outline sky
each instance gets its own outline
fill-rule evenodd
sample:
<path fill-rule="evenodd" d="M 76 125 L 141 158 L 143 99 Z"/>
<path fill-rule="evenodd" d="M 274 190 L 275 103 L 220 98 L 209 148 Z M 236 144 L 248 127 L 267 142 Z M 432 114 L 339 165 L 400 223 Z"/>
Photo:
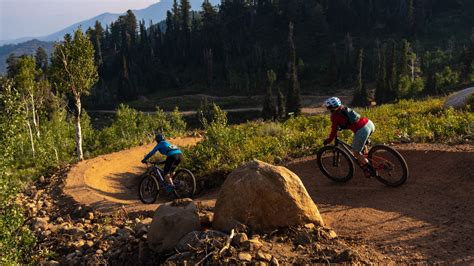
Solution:
<path fill-rule="evenodd" d="M 159 0 L 0 0 L 0 40 L 9 40 L 24 37 L 36 37 L 48 35 L 58 31 L 70 25 L 106 12 L 115 13 L 122 13 L 129 9 L 142 9 L 147 7 L 154 3 L 159 2 Z"/>

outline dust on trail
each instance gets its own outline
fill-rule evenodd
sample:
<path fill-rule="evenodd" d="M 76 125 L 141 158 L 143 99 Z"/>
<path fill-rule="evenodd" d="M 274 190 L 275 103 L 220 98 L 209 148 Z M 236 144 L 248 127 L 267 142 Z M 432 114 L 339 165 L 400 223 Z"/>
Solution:
<path fill-rule="evenodd" d="M 406 159 L 410 170 L 410 176 L 406 184 L 399 188 L 387 188 L 376 180 L 364 178 L 358 168 L 353 179 L 346 184 L 337 184 L 324 177 L 319 170 L 313 157 L 297 159 L 286 166 L 300 176 L 309 193 L 318 206 L 325 221 L 334 228 L 337 233 L 347 241 L 373 247 L 392 260 L 399 262 L 429 262 L 474 263 L 474 145 L 407 144 L 396 147 Z M 139 160 L 152 148 L 152 144 L 102 156 L 80 163 L 71 169 L 67 181 L 65 191 L 78 202 L 103 211 L 112 211 L 123 205 L 127 211 L 152 211 L 167 198 L 159 200 L 157 204 L 145 205 L 139 202 L 137 192 L 138 182 L 137 175 L 145 171 Z M 213 191 L 199 196 L 194 200 L 209 205 L 214 205 L 217 191 Z M 174 140 L 178 145 L 193 144 L 199 140 L 186 138 Z"/>

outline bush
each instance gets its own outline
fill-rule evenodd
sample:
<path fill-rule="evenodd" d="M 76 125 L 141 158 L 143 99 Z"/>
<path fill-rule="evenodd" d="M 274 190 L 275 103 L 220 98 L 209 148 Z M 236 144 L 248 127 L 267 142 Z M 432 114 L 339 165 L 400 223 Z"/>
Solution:
<path fill-rule="evenodd" d="M 271 163 L 279 162 L 286 157 L 298 157 L 312 155 L 322 146 L 322 141 L 328 136 L 330 129 L 329 115 L 293 117 L 283 123 L 265 122 L 251 122 L 234 126 L 227 126 L 226 115 L 216 106 L 216 114 L 213 118 L 213 122 L 207 125 L 204 139 L 194 147 L 186 151 L 186 166 L 191 168 L 198 175 L 208 175 L 213 172 L 229 172 L 244 162 L 255 158 Z M 359 109 L 360 113 L 370 118 L 376 125 L 376 130 L 372 138 L 375 142 L 384 143 L 410 140 L 420 142 L 450 142 L 461 141 L 464 137 L 472 135 L 474 116 L 473 112 L 465 112 L 442 108 L 443 99 L 433 99 L 425 101 L 402 100 L 396 104 L 386 105 L 369 109 Z M 339 133 L 342 139 L 352 140 L 352 133 L 348 130 Z"/>

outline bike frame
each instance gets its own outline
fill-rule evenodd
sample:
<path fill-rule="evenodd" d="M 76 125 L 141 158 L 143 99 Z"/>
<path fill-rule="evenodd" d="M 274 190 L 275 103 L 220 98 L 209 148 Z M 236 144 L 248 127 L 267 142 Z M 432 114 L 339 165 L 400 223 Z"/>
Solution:
<path fill-rule="evenodd" d="M 359 164 L 357 159 L 353 154 L 351 145 L 339 139 L 337 135 L 336 134 L 335 142 L 336 146 L 339 146 L 343 148 L 348 154 L 353 161 L 361 168 L 363 167 Z M 369 162 L 375 169 L 379 170 L 384 168 L 387 161 L 386 159 L 376 156 L 375 156 L 369 160 Z M 367 154 L 363 154 L 365 155 L 363 156 L 367 158 Z M 364 146 L 367 148 L 367 142 Z M 369 141 L 370 140 L 366 141 L 369 142 Z"/>
<path fill-rule="evenodd" d="M 335 145 L 338 146 L 342 147 L 348 154 L 354 162 L 358 162 L 357 158 L 353 155 L 352 148 L 349 144 L 339 139 L 337 135 L 336 136 L 335 141 Z"/>
<path fill-rule="evenodd" d="M 163 175 L 162 176 L 163 169 L 155 164 L 152 164 L 151 174 L 156 175 L 158 176 L 156 177 L 159 177 L 160 184 L 161 183 L 165 182 Z"/>

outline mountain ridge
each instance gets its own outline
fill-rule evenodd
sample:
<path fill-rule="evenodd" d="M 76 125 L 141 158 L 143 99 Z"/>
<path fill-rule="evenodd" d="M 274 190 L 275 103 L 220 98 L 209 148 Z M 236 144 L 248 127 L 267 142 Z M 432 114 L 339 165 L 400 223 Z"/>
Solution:
<path fill-rule="evenodd" d="M 80 21 L 48 35 L 36 37 L 25 37 L 9 40 L 0 40 L 0 45 L 18 44 L 35 39 L 39 41 L 52 42 L 61 40 L 66 33 L 72 33 L 77 27 L 81 26 L 84 31 L 88 28 L 94 26 L 96 21 L 99 21 L 104 27 L 114 21 L 118 19 L 118 17 L 126 13 L 126 11 L 121 13 L 117 13 L 105 12 L 93 17 L 92 18 Z M 162 0 L 143 9 L 138 9 L 132 10 L 138 21 L 143 20 L 147 23 L 151 21 L 158 23 L 166 18 L 166 12 L 172 8 L 173 2 L 172 0 Z M 192 10 L 196 10 L 200 9 L 203 0 L 191 0 L 190 2 Z M 218 4 L 220 0 L 210 0 L 209 2 L 214 5 Z"/>

